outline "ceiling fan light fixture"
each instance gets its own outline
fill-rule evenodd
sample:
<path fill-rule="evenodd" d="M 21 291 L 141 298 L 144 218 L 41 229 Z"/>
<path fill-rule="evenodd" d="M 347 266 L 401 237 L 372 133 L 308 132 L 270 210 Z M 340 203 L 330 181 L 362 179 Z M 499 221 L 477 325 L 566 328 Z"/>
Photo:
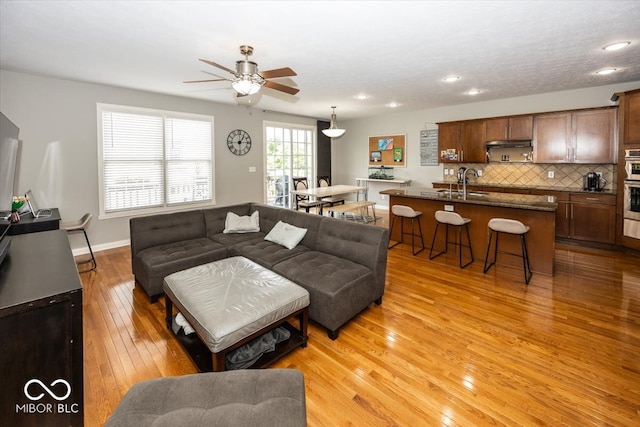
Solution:
<path fill-rule="evenodd" d="M 261 88 L 265 81 L 257 75 L 252 75 L 254 76 L 244 74 L 238 77 L 232 83 L 232 88 L 237 92 L 242 95 L 252 95 L 258 92 Z"/>
<path fill-rule="evenodd" d="M 322 133 L 328 137 L 333 138 L 337 138 L 342 136 L 346 131 L 345 129 L 341 129 L 337 127 L 337 123 L 335 111 L 336 106 L 332 106 L 333 111 L 331 115 L 330 127 L 327 129 L 322 129 Z"/>

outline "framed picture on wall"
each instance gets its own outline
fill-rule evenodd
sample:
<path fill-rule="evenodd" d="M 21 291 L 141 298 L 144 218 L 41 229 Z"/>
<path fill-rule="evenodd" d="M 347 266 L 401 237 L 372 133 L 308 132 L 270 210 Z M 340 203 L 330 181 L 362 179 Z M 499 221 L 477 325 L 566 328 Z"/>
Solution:
<path fill-rule="evenodd" d="M 402 148 L 394 148 L 393 153 L 393 158 L 394 162 L 402 162 L 403 160 L 403 152 Z"/>
<path fill-rule="evenodd" d="M 393 149 L 394 139 L 392 138 L 380 138 L 378 141 L 378 150 L 389 150 Z"/>

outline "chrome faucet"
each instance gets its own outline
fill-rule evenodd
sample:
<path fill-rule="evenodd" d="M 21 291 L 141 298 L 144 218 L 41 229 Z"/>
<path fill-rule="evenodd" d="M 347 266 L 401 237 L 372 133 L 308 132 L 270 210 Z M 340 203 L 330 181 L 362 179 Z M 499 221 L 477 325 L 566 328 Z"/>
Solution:
<path fill-rule="evenodd" d="M 465 201 L 467 197 L 467 173 L 471 171 L 476 179 L 477 177 L 478 179 L 478 174 L 476 170 L 472 168 L 469 168 L 464 170 L 462 178 L 463 188 L 463 197 Z"/>

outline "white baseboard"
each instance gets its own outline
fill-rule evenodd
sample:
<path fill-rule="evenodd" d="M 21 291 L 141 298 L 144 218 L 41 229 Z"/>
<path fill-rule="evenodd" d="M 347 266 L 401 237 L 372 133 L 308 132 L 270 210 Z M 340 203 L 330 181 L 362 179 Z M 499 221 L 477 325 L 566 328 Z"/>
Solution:
<path fill-rule="evenodd" d="M 92 245 L 92 249 L 94 253 L 106 250 L 111 249 L 117 248 L 130 245 L 130 239 L 120 241 L 110 242 L 98 245 Z M 87 246 L 83 246 L 83 247 L 72 249 L 73 257 L 81 255 L 89 254 L 89 250 Z"/>

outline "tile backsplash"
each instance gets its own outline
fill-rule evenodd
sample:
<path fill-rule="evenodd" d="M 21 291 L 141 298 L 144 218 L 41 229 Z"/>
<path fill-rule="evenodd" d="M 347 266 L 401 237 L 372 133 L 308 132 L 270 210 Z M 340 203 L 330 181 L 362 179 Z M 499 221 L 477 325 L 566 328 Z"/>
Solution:
<path fill-rule="evenodd" d="M 473 168 L 477 170 L 482 170 L 482 176 L 471 182 L 487 185 L 509 185 L 525 187 L 540 187 L 575 188 L 582 188 L 584 175 L 591 171 L 600 172 L 607 183 L 606 188 L 610 188 L 615 182 L 616 165 L 608 164 L 544 164 L 522 163 L 484 163 L 480 164 L 444 164 L 443 171 L 443 181 L 457 180 L 457 172 L 460 167 Z M 454 176 L 444 175 L 444 168 L 454 169 Z M 548 171 L 553 171 L 554 178 L 548 178 Z"/>

